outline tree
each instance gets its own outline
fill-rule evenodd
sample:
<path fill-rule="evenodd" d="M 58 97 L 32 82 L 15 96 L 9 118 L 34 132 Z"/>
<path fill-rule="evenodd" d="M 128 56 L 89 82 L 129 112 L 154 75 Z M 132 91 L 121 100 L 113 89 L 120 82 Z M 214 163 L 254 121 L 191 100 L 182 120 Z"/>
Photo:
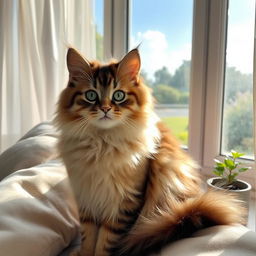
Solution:
<path fill-rule="evenodd" d="M 252 74 L 244 74 L 239 71 L 234 67 L 227 67 L 226 71 L 225 86 L 226 89 L 225 92 L 226 93 L 225 98 L 226 102 L 233 102 L 236 98 L 238 93 L 243 93 L 248 92 L 252 93 L 252 88 L 253 88 L 252 84 L 253 80 L 252 78 Z"/>
<path fill-rule="evenodd" d="M 226 111 L 224 113 L 224 125 L 223 144 L 225 151 L 229 151 L 233 149 L 242 152 L 246 154 L 250 154 L 253 150 L 253 108 L 252 104 L 253 102 L 252 98 L 252 94 L 248 92 L 244 93 L 240 93 L 236 96 L 236 100 L 231 103 L 226 107 Z"/>
<path fill-rule="evenodd" d="M 145 71 L 145 70 L 142 69 L 140 73 L 141 77 L 142 77 L 143 81 L 147 86 L 152 87 L 153 86 L 153 82 L 152 79 L 150 79 Z"/>
<path fill-rule="evenodd" d="M 167 85 L 159 84 L 161 85 L 154 86 L 153 89 L 153 94 L 155 97 L 157 101 L 157 103 L 164 104 L 175 104 L 179 102 L 180 98 L 180 93 L 178 90 Z"/>
<path fill-rule="evenodd" d="M 191 62 L 187 60 L 184 60 L 181 66 L 177 69 L 176 70 L 171 80 L 171 85 L 175 88 L 181 91 L 185 91 L 187 92 L 189 91 L 190 79 L 190 70 Z"/>
<path fill-rule="evenodd" d="M 166 66 L 163 66 L 161 69 L 157 70 L 154 74 L 155 82 L 154 80 L 154 85 L 164 84 L 165 85 L 171 85 L 171 81 L 172 77 L 169 71 Z"/>
<path fill-rule="evenodd" d="M 189 92 L 181 92 L 180 99 L 179 103 L 182 104 L 188 104 L 189 102 Z"/>

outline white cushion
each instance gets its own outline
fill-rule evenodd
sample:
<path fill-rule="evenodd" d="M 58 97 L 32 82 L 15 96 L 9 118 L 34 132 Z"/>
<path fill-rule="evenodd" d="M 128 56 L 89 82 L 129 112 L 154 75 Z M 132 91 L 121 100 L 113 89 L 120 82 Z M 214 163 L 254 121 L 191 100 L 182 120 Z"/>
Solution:
<path fill-rule="evenodd" d="M 50 122 L 45 122 L 36 126 L 32 129 L 25 135 L 15 144 L 9 148 L 0 155 L 0 180 L 16 170 L 27 168 L 46 162 L 57 157 L 56 145 L 57 141 L 57 137 L 56 132 Z"/>
<path fill-rule="evenodd" d="M 18 171 L 4 179 L 0 184 L 0 247 L 1 255 L 10 256 L 56 256 L 77 236 L 78 228 L 78 217 L 76 205 L 68 182 L 65 168 L 57 161 L 50 161 L 50 162 L 31 168 Z"/>
<path fill-rule="evenodd" d="M 180 240 L 173 243 L 166 247 L 162 251 L 159 255 L 164 256 L 171 256 L 175 255 L 180 256 L 256 256 L 256 234 L 243 226 L 238 225 L 236 226 L 216 226 L 202 230 L 196 233 L 190 238 Z"/>

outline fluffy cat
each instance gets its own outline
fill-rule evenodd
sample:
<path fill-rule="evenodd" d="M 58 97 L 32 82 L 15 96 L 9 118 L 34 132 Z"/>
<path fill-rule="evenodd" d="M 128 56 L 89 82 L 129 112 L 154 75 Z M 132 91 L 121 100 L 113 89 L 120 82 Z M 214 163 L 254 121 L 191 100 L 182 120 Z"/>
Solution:
<path fill-rule="evenodd" d="M 75 197 L 78 204 L 81 226 L 81 248 L 72 255 L 90 256 L 129 255 L 146 255 L 161 248 L 168 243 L 177 239 L 190 236 L 194 231 L 213 225 L 226 225 L 243 222 L 243 208 L 236 199 L 229 195 L 213 191 L 205 193 L 201 192 L 201 182 L 196 165 L 186 153 L 181 149 L 179 144 L 154 113 L 153 108 L 153 100 L 150 89 L 143 82 L 139 75 L 140 67 L 140 57 L 137 49 L 132 50 L 119 62 L 115 62 L 105 65 L 95 62 L 89 62 L 75 50 L 70 48 L 67 55 L 67 65 L 69 72 L 69 79 L 67 87 L 62 92 L 59 100 L 55 123 L 60 131 L 59 148 L 60 154 L 66 166 Z"/>

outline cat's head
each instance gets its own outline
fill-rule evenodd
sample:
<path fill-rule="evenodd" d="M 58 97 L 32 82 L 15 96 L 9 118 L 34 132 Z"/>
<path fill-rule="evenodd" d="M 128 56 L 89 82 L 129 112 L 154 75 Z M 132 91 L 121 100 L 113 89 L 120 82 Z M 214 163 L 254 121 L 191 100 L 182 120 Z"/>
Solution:
<path fill-rule="evenodd" d="M 67 87 L 62 93 L 59 102 L 57 114 L 58 123 L 73 122 L 78 123 L 85 128 L 90 127 L 96 129 L 107 130 L 116 127 L 133 127 L 137 124 L 145 122 L 146 114 L 148 107 L 151 106 L 151 97 L 148 89 L 140 80 L 139 74 L 141 65 L 139 51 L 135 49 L 131 51 L 119 62 L 113 62 L 106 65 L 102 65 L 96 62 L 90 62 L 84 58 L 74 49 L 70 48 L 67 54 L 67 65 L 69 73 L 69 79 Z"/>

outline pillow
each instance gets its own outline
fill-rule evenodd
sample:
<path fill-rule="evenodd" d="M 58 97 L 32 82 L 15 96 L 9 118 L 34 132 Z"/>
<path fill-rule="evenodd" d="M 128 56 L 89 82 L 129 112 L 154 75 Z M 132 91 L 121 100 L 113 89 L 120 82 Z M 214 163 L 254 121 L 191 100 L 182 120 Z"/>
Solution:
<path fill-rule="evenodd" d="M 256 256 L 256 236 L 255 232 L 249 230 L 245 227 L 240 225 L 235 226 L 216 226 L 201 230 L 195 233 L 192 237 L 180 240 L 173 243 L 168 246 L 162 250 L 161 255 L 162 256 L 178 255 L 181 256 L 217 256 Z"/>
<path fill-rule="evenodd" d="M 46 162 L 57 157 L 56 145 L 57 141 L 57 134 L 50 122 L 43 122 L 36 126 L 32 129 L 25 135 L 15 144 L 9 148 L 0 155 L 0 180 L 1 180 L 8 175 L 13 172 L 25 168 L 29 168 L 36 165 Z"/>
<path fill-rule="evenodd" d="M 0 184 L 0 241 L 1 255 L 12 256 L 26 256 L 30 255 L 37 256 L 57 256 L 78 234 L 78 215 L 76 205 L 69 185 L 65 168 L 58 160 L 54 160 L 47 163 L 30 168 L 18 171 L 5 178 Z"/>

